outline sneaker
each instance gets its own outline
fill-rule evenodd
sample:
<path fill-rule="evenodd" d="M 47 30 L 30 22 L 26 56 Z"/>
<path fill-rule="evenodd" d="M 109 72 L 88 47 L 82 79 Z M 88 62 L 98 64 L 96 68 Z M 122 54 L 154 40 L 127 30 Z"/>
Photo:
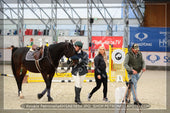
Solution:
<path fill-rule="evenodd" d="M 90 93 L 89 93 L 87 98 L 88 100 L 89 102 L 91 98 L 91 97 Z"/>
<path fill-rule="evenodd" d="M 138 101 L 136 101 L 135 100 L 134 105 L 140 105 L 141 106 L 143 104 Z"/>
<path fill-rule="evenodd" d="M 103 98 L 103 101 L 106 102 L 111 102 L 107 99 L 109 98 Z"/>

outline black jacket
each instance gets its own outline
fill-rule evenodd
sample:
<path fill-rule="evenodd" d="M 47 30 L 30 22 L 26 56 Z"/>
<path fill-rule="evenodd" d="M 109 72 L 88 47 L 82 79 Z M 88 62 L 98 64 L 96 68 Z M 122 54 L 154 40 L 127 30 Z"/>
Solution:
<path fill-rule="evenodd" d="M 100 54 L 96 56 L 94 60 L 95 68 L 95 77 L 97 77 L 97 75 L 101 75 L 102 78 L 106 78 L 107 77 L 106 70 L 106 64 L 104 60 L 102 55 Z"/>
<path fill-rule="evenodd" d="M 79 75 L 84 75 L 88 72 L 86 64 L 87 66 L 88 62 L 88 57 L 87 53 L 81 50 L 81 52 L 80 53 L 76 53 L 75 55 L 71 57 L 72 60 L 76 62 L 75 65 L 72 66 L 72 71 L 70 72 L 74 75 L 78 75 L 76 74 L 79 73 Z"/>

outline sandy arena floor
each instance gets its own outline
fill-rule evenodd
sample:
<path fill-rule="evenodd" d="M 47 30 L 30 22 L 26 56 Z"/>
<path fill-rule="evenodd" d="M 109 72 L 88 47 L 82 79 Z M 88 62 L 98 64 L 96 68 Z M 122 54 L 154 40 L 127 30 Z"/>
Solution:
<path fill-rule="evenodd" d="M 138 83 L 138 92 L 137 90 L 139 100 L 143 103 L 147 103 L 151 105 L 151 109 L 166 109 L 166 71 L 153 71 L 147 70 L 142 76 Z M 24 99 L 20 99 L 17 95 L 17 86 L 14 77 L 4 77 L 4 109 L 22 109 L 20 105 L 25 103 L 50 103 L 48 102 L 47 101 L 47 96 L 45 95 L 42 99 L 38 100 L 37 98 L 37 94 L 41 92 L 45 87 L 45 83 L 24 83 L 22 89 L 23 89 L 23 93 L 25 97 Z M 52 83 L 51 94 L 52 98 L 53 96 L 54 102 L 49 102 L 53 104 L 58 103 L 74 103 L 74 83 Z M 83 86 L 81 94 L 81 98 L 82 102 L 87 104 L 90 103 L 103 103 L 102 99 L 103 95 L 102 91 L 103 87 L 102 85 L 101 89 L 94 94 L 90 102 L 87 101 L 87 95 L 92 89 L 95 85 L 95 82 L 88 82 L 83 84 Z M 108 85 L 108 97 L 111 102 L 111 103 L 115 103 L 115 89 L 118 87 L 125 86 L 125 84 L 113 82 L 109 82 Z M 4 69 L 4 73 L 11 74 L 12 74 L 10 65 L 6 65 Z"/>

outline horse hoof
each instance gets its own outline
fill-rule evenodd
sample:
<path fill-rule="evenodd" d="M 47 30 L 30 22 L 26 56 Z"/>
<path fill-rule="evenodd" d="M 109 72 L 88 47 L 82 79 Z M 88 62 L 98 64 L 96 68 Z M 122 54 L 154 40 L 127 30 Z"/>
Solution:
<path fill-rule="evenodd" d="M 48 98 L 48 102 L 52 102 L 53 100 L 53 98 L 49 97 Z"/>
<path fill-rule="evenodd" d="M 38 99 L 41 99 L 43 95 L 41 94 L 39 94 L 37 95 Z"/>

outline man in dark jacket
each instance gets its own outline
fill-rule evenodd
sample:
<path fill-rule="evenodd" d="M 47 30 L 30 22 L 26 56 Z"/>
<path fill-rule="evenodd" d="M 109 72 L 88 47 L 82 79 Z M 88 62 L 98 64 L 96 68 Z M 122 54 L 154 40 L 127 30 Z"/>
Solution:
<path fill-rule="evenodd" d="M 131 89 L 133 96 L 134 104 L 137 105 L 142 105 L 136 97 L 135 94 L 136 93 L 137 96 L 136 88 L 137 90 L 137 82 L 139 78 L 139 74 L 141 71 L 142 69 L 143 73 L 146 69 L 145 63 L 143 59 L 142 54 L 139 50 L 139 48 L 138 44 L 133 44 L 133 45 L 130 49 L 128 53 L 126 55 L 124 63 L 124 67 L 125 67 L 128 73 L 128 78 L 131 79 L 131 80 L 133 83 L 135 91 L 135 93 L 134 94 L 133 87 L 131 87 Z M 130 102 L 130 101 L 131 100 L 127 101 Z"/>
<path fill-rule="evenodd" d="M 82 84 L 84 80 L 86 73 L 88 72 L 86 64 L 87 66 L 88 62 L 88 57 L 87 53 L 82 50 L 83 44 L 82 42 L 78 41 L 73 45 L 75 45 L 76 55 L 72 56 L 71 58 L 73 62 L 72 70 L 71 72 L 73 76 L 75 83 L 75 102 L 78 104 L 82 104 L 80 98 L 80 94 L 82 86 Z"/>

